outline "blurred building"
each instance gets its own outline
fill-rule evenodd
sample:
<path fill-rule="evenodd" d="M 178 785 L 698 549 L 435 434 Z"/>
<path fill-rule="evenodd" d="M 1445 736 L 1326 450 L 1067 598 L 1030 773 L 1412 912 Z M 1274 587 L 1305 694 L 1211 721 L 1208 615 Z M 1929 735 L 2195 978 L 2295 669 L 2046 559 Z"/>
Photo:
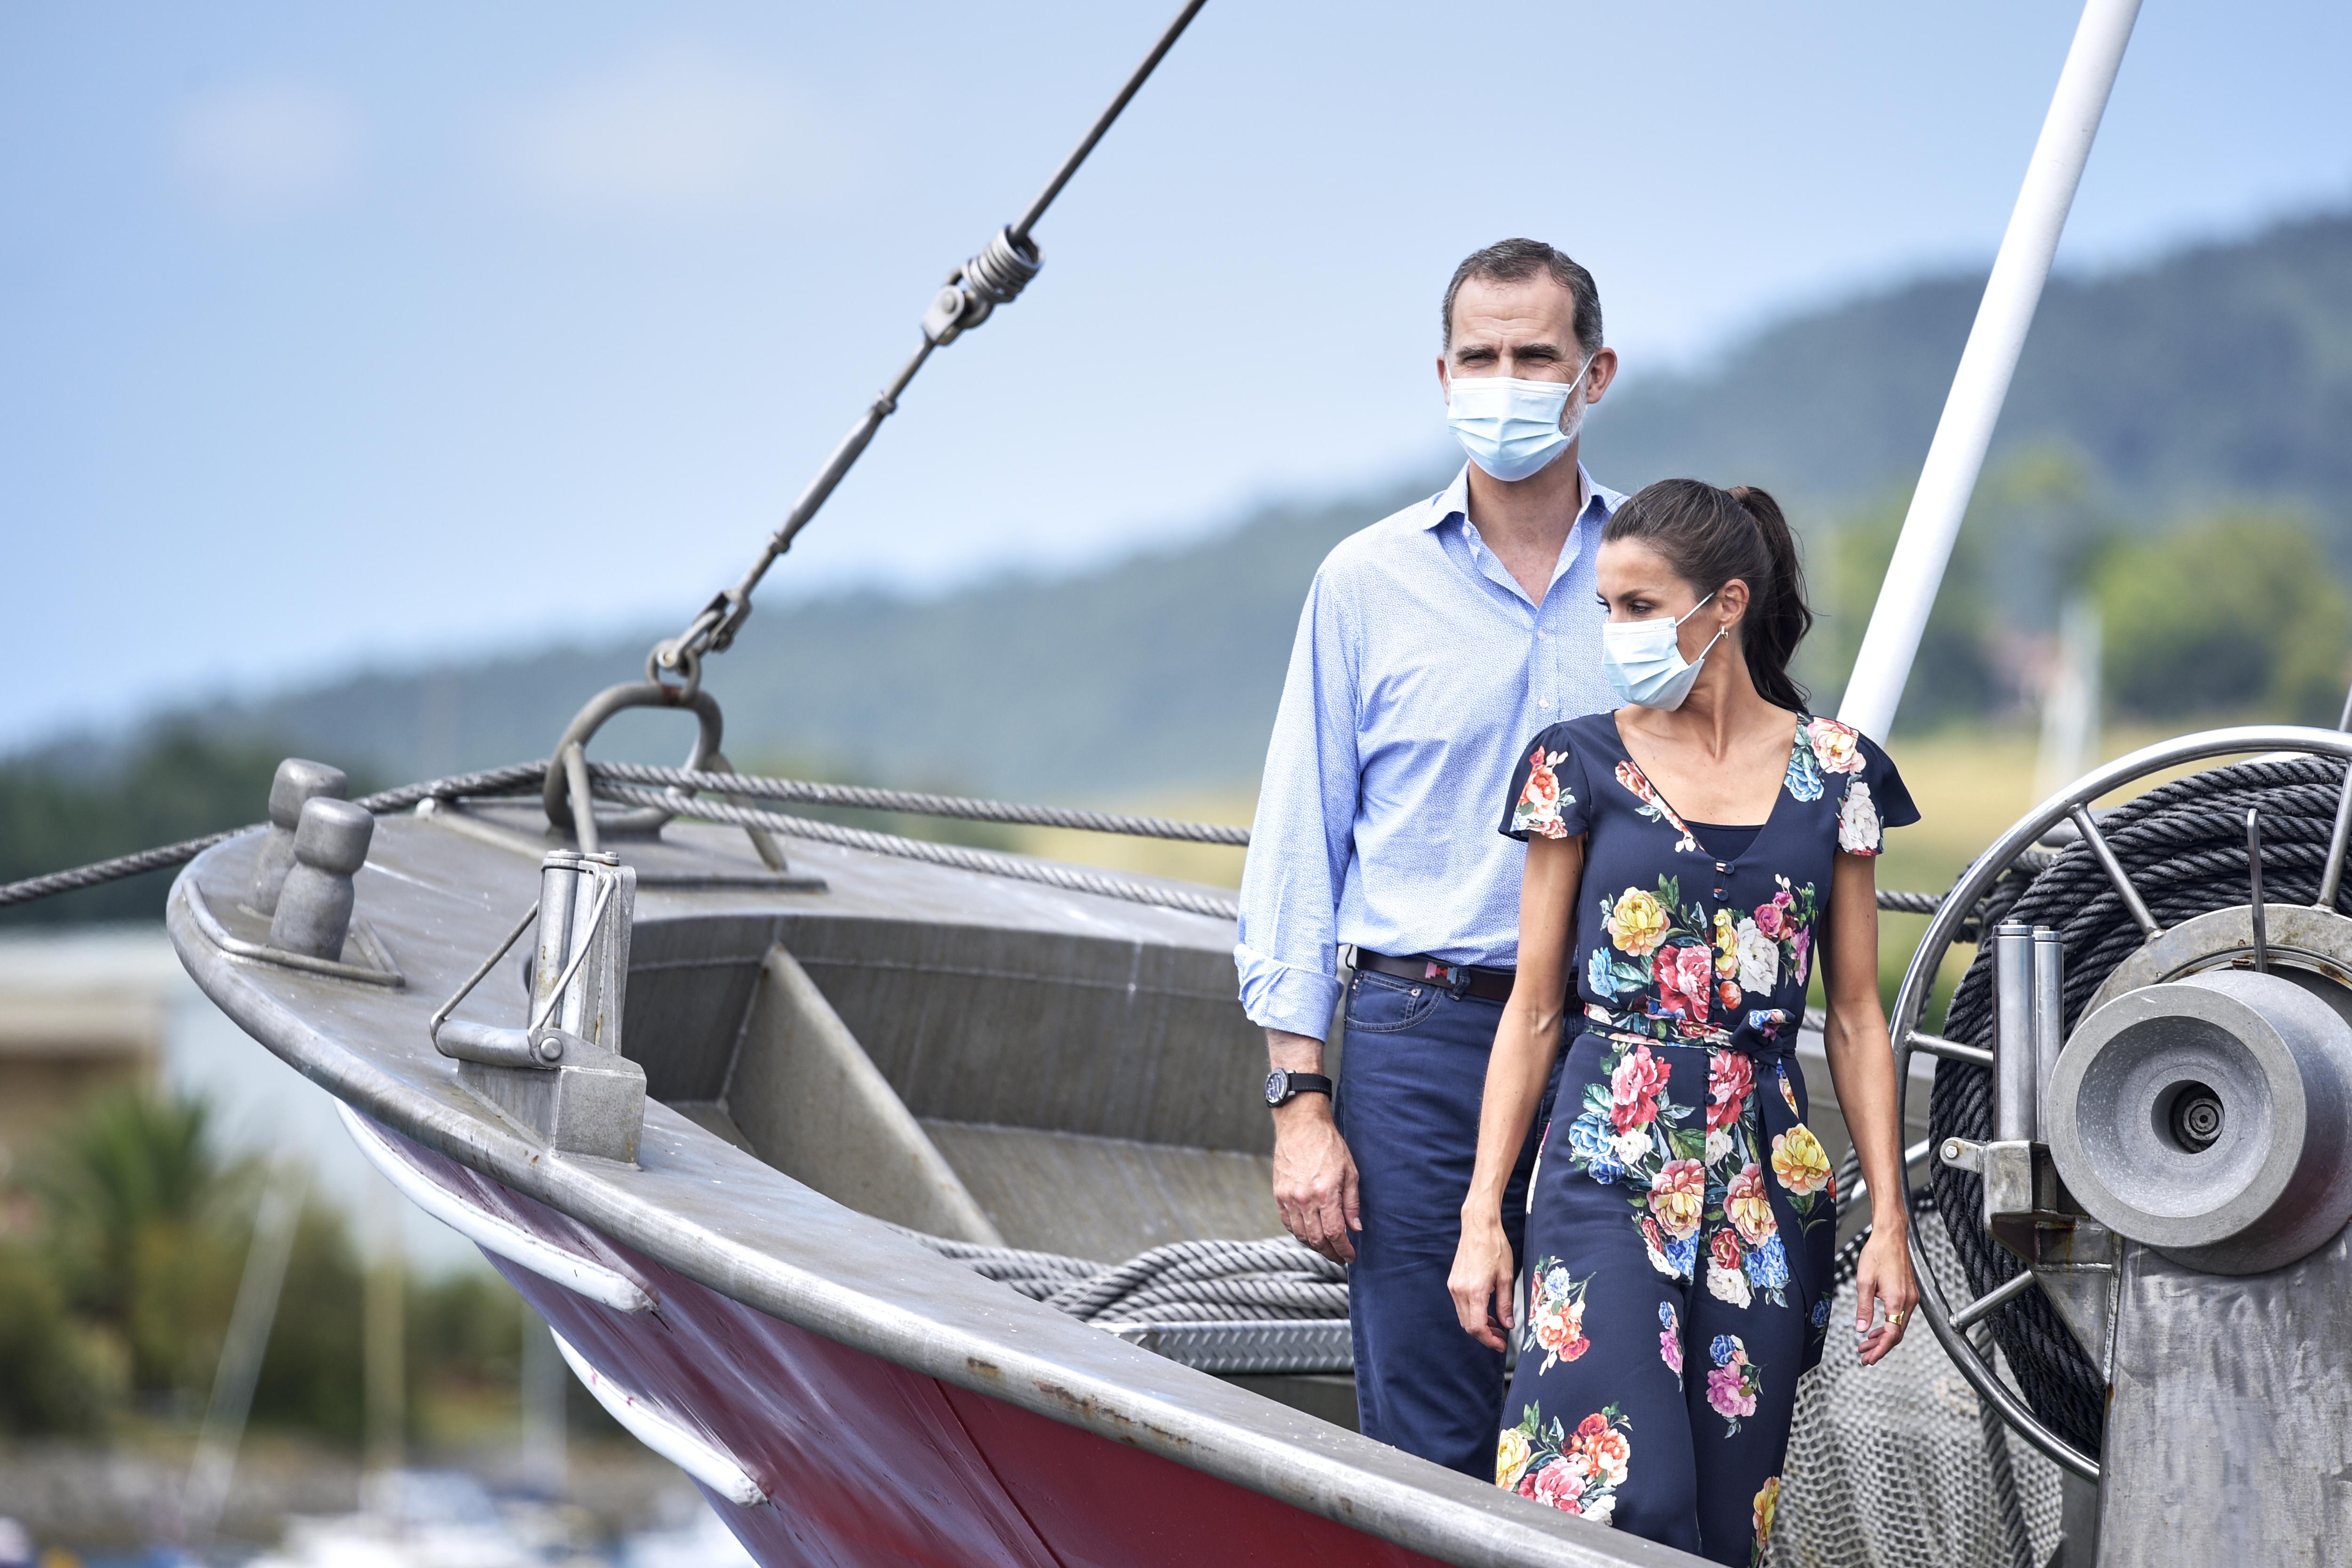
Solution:
<path fill-rule="evenodd" d="M 190 986 L 160 931 L 108 928 L 58 936 L 40 933 L 0 938 L 0 1182 L 89 1096 L 112 1088 L 153 1085 L 159 1080 L 177 994 Z"/>

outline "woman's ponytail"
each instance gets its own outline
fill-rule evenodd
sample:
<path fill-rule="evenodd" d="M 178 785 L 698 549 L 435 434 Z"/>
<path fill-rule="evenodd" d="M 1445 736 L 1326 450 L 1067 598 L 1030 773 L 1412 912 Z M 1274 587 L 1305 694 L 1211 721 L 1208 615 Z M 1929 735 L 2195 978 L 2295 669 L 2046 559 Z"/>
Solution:
<path fill-rule="evenodd" d="M 1751 602 L 1738 631 L 1742 653 L 1757 691 L 1774 705 L 1802 711 L 1810 698 L 1788 672 L 1794 652 L 1813 624 L 1796 540 L 1779 504 L 1763 489 L 1741 485 L 1727 491 L 1695 479 L 1669 479 L 1648 486 L 1616 510 L 1603 531 L 1603 541 L 1638 540 L 1659 552 L 1673 570 L 1704 595 L 1738 578 L 1748 585 Z"/>
<path fill-rule="evenodd" d="M 1769 493 L 1756 487 L 1735 486 L 1727 493 L 1753 521 L 1770 567 L 1766 581 L 1751 583 L 1751 605 L 1743 647 L 1752 678 L 1760 694 L 1776 705 L 1801 710 L 1809 696 L 1788 672 L 1796 649 L 1813 624 L 1796 540 L 1780 506 Z"/>

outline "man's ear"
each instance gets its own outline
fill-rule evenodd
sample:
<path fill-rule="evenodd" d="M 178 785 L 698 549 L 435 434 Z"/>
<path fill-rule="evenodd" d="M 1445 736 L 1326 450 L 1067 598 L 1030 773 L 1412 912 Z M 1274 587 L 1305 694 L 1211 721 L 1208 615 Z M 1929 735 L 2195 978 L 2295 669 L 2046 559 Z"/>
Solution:
<path fill-rule="evenodd" d="M 1435 366 L 1442 394 L 1450 403 L 1450 374 L 1446 355 L 1442 353 L 1436 358 Z"/>
<path fill-rule="evenodd" d="M 1585 400 L 1589 405 L 1601 401 L 1619 369 L 1619 359 L 1613 348 L 1604 346 L 1596 352 L 1587 373 Z"/>

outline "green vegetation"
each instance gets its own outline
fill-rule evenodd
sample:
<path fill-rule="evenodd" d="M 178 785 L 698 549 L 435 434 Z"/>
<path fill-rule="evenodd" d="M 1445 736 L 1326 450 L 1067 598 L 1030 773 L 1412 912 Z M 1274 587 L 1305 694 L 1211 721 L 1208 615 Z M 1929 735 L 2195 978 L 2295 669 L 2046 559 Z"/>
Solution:
<path fill-rule="evenodd" d="M 219 1164 L 213 1152 L 207 1108 L 120 1092 L 93 1100 L 64 1129 L 33 1174 L 33 1184 L 47 1201 L 47 1248 L 64 1300 L 78 1314 L 109 1332 L 126 1357 L 131 1391 L 152 1397 L 194 1384 L 218 1352 L 214 1325 L 225 1325 L 236 1288 L 237 1256 L 226 1241 L 249 1173 Z"/>
<path fill-rule="evenodd" d="M 109 1411 L 121 1402 L 125 1382 L 114 1345 L 68 1312 L 41 1247 L 19 1240 L 0 1240 L 0 1434 L 58 1433 L 88 1436 L 102 1427 Z"/>
<path fill-rule="evenodd" d="M 205 1103 L 121 1091 L 89 1102 L 29 1164 L 12 1210 L 27 1217 L 0 1241 L 0 1434 L 93 1434 L 142 1416 L 186 1424 L 206 1403 L 249 1243 L 262 1173 L 251 1163 L 221 1157 Z M 362 1431 L 362 1269 L 346 1225 L 336 1210 L 313 1201 L 299 1221 L 279 1306 L 256 1389 L 251 1418 L 258 1425 L 355 1445 Z M 523 1309 L 512 1290 L 491 1275 L 473 1273 L 411 1283 L 404 1315 L 412 1434 L 423 1441 L 471 1435 L 488 1415 L 512 1427 Z"/>
<path fill-rule="evenodd" d="M 2179 249 L 2125 272 L 2053 278 L 2040 307 L 1991 449 L 1995 466 L 2040 448 L 2071 451 L 2135 526 L 2156 524 L 2235 496 L 2293 506 L 2309 514 L 2334 561 L 2352 567 L 2352 449 L 2343 438 L 2352 393 L 2352 212 L 2286 220 L 2249 237 Z M 1655 376 L 1634 365 L 1593 419 L 1593 468 L 1619 485 L 1677 472 L 1785 490 L 1797 514 L 1829 515 L 1884 490 L 1907 489 L 1923 459 L 1982 291 L 1981 272 L 1913 281 L 1775 322 L 1696 374 Z"/>
<path fill-rule="evenodd" d="M 2117 716 L 2183 722 L 2248 712 L 2273 721 L 2328 722 L 2338 714 L 2352 671 L 2352 600 L 2309 519 L 2294 512 L 2239 508 L 2193 510 L 2159 531 L 2136 528 L 2105 500 L 2078 457 L 2055 448 L 2022 454 L 1986 475 L 1958 542 L 1906 689 L 1902 721 L 1910 732 L 2032 712 L 2039 698 L 2032 675 L 2036 639 L 2048 637 L 2067 598 L 2087 593 L 2101 610 L 2105 693 Z M 1908 500 L 1895 495 L 1814 531 L 1808 542 L 1819 628 L 1801 654 L 1800 671 L 1823 709 L 1832 709 L 1855 657 Z"/>
<path fill-rule="evenodd" d="M 2095 584 L 2105 626 L 2105 681 L 2118 707 L 2138 715 L 2170 717 L 2253 702 L 2272 719 L 2326 723 L 2335 720 L 2344 700 L 2347 655 L 2352 655 L 2352 605 L 2307 523 L 2294 516 L 2228 511 L 2153 540 L 2119 543 L 2101 564 Z"/>
<path fill-rule="evenodd" d="M 11 881 L 256 822 L 263 816 L 274 769 L 291 746 L 237 736 L 225 738 L 184 718 L 161 725 L 125 748 L 105 751 L 59 748 L 0 763 L 0 882 Z M 160 920 L 173 871 L 165 870 L 0 911 L 0 922 Z M 355 791 L 375 787 L 355 777 Z"/>

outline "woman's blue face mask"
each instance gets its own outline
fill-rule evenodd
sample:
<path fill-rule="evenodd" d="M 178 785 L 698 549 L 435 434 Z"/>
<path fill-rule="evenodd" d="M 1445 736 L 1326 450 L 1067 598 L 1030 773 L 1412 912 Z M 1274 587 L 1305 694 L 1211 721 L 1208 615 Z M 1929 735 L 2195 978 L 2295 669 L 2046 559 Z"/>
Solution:
<path fill-rule="evenodd" d="M 1605 674 L 1614 692 L 1623 702 L 1660 710 L 1678 709 L 1686 698 L 1708 653 L 1726 633 L 1721 628 L 1696 660 L 1685 660 L 1679 650 L 1678 627 L 1716 595 L 1711 592 L 1682 617 L 1663 616 L 1632 621 L 1609 621 L 1602 626 L 1602 656 Z"/>

